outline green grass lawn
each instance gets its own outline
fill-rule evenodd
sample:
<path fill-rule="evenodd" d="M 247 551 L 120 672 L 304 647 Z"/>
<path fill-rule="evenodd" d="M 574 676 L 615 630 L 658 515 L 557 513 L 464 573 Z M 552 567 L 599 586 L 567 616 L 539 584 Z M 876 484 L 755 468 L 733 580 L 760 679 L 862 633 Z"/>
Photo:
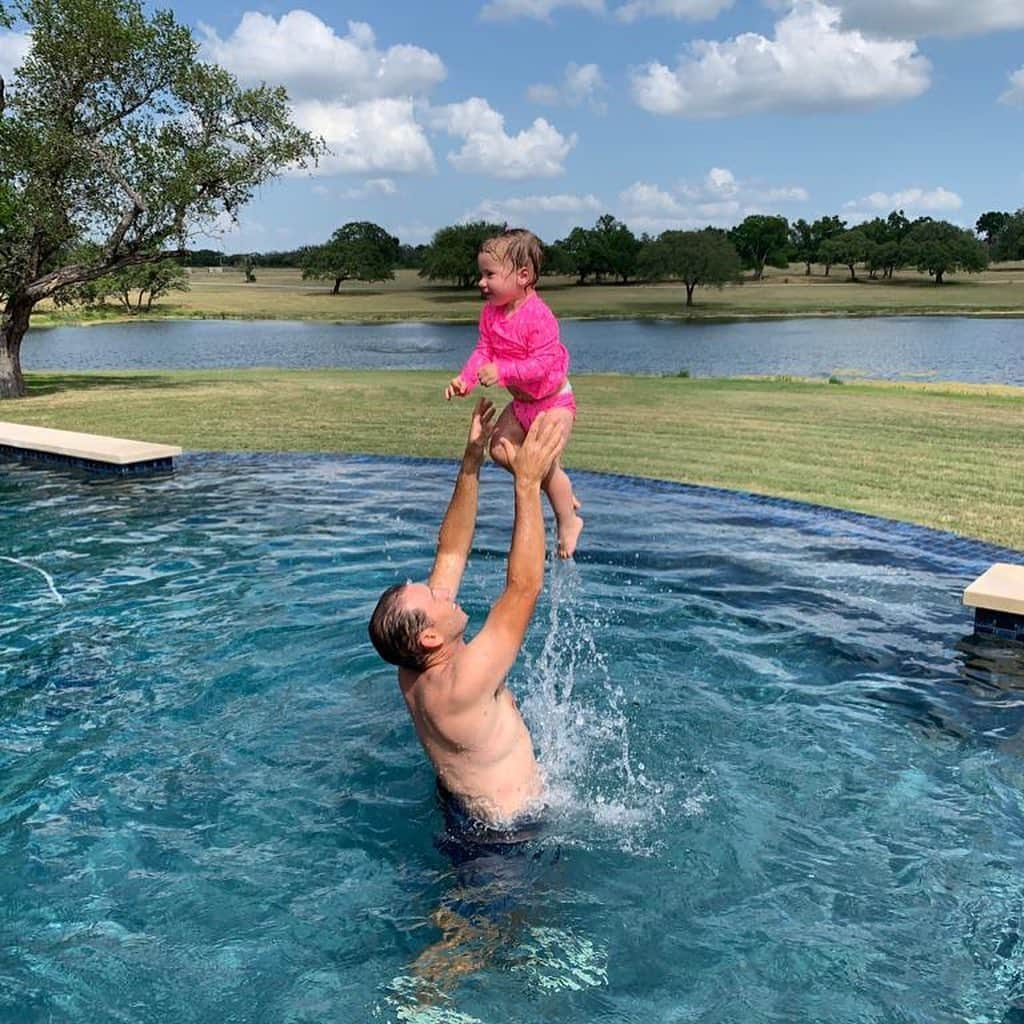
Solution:
<path fill-rule="evenodd" d="M 573 379 L 581 414 L 565 460 L 570 471 L 574 467 L 733 488 L 803 500 L 916 522 L 1024 549 L 1024 389 L 990 386 L 854 383 L 840 385 L 784 379 L 697 379 L 580 374 Z M 454 457 L 460 452 L 469 412 L 468 401 L 445 403 L 440 395 L 447 376 L 444 372 L 227 370 L 221 371 L 38 373 L 28 375 L 29 398 L 3 405 L 2 417 L 13 421 L 177 444 L 189 450 L 271 450 L 356 452 Z"/>
<path fill-rule="evenodd" d="M 686 309 L 684 288 L 678 282 L 653 285 L 576 285 L 568 279 L 543 278 L 539 289 L 559 317 L 686 317 L 702 318 L 962 313 L 1024 316 L 1024 264 L 1002 264 L 978 275 L 957 275 L 938 287 L 925 275 L 906 270 L 893 281 L 849 280 L 846 268 L 833 268 L 830 276 L 804 276 L 803 267 L 767 271 L 765 279 L 717 289 L 697 288 L 694 308 Z M 190 292 L 172 294 L 154 306 L 153 316 L 385 321 L 390 320 L 447 320 L 477 322 L 481 304 L 476 290 L 426 283 L 413 271 L 399 271 L 395 280 L 377 284 L 344 283 L 339 295 L 332 295 L 329 282 L 303 281 L 297 269 L 258 269 L 256 282 L 246 284 L 240 271 L 212 274 L 201 268 L 192 272 Z M 73 309 L 54 312 L 42 307 L 34 323 L 107 319 L 121 315 L 114 306 L 98 314 Z"/>

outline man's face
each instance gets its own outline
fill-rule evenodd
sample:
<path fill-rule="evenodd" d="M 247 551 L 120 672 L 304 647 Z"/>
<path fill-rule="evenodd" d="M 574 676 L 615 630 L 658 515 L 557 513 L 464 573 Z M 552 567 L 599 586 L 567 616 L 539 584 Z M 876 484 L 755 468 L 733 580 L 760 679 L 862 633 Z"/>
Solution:
<path fill-rule="evenodd" d="M 454 592 L 446 588 L 438 587 L 431 587 L 426 583 L 409 583 L 404 590 L 404 604 L 408 610 L 422 610 L 433 628 L 439 632 L 446 642 L 461 636 L 468 622 L 468 616 L 456 601 Z"/>

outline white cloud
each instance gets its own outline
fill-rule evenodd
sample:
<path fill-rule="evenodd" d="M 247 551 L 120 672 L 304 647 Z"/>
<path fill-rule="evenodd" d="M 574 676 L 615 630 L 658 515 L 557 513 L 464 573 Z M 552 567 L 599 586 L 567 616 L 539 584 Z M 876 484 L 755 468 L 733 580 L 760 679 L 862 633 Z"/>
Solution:
<path fill-rule="evenodd" d="M 312 173 L 320 175 L 339 173 L 371 174 L 390 173 L 431 173 L 434 169 L 434 158 L 422 127 L 414 118 L 412 101 L 407 99 L 379 99 L 353 105 L 343 103 L 310 99 L 294 103 L 294 118 L 299 126 L 325 139 L 330 150 Z"/>
<path fill-rule="evenodd" d="M 634 183 L 619 194 L 623 219 L 635 230 L 656 233 L 670 229 L 697 229 L 712 224 L 719 226 L 732 226 L 752 213 L 777 213 L 779 203 L 808 201 L 809 196 L 805 188 L 794 186 L 765 186 L 757 182 L 738 179 L 729 169 L 712 167 L 700 183 L 681 182 L 670 189 L 641 180 Z"/>
<path fill-rule="evenodd" d="M 999 102 L 1010 105 L 1024 106 L 1024 66 L 1009 75 L 1010 84 L 1010 88 L 999 97 Z"/>
<path fill-rule="evenodd" d="M 528 98 L 534 102 L 552 105 L 578 106 L 588 100 L 592 108 L 603 111 L 605 106 L 599 97 L 605 86 L 599 67 L 595 64 L 579 65 L 571 61 L 566 67 L 562 81 L 559 85 L 539 84 L 530 86 L 527 91 Z"/>
<path fill-rule="evenodd" d="M 534 214 L 581 214 L 597 212 L 604 209 L 604 205 L 595 195 L 553 194 L 482 200 L 479 205 L 464 215 L 463 221 L 484 220 L 495 222 L 512 222 Z"/>
<path fill-rule="evenodd" d="M 265 81 L 286 86 L 290 96 L 340 100 L 355 102 L 378 98 L 423 95 L 446 77 L 445 65 L 437 55 L 419 47 L 402 44 L 379 51 L 372 27 L 362 22 L 348 22 L 348 35 L 341 36 L 314 14 L 295 9 L 278 19 L 255 12 L 246 12 L 232 34 L 222 40 L 214 29 L 201 24 L 204 57 L 226 67 L 244 83 Z"/>
<path fill-rule="evenodd" d="M 844 203 L 843 217 L 851 222 L 859 222 L 886 215 L 893 210 L 902 210 L 909 216 L 929 215 L 937 213 L 947 213 L 960 210 L 964 203 L 959 195 L 941 187 L 930 189 L 913 187 L 891 193 L 877 191 L 859 199 Z"/>
<path fill-rule="evenodd" d="M 428 243 L 438 229 L 436 226 L 430 226 L 420 222 L 397 224 L 391 233 L 398 237 L 404 243 L 414 245 Z"/>
<path fill-rule="evenodd" d="M 366 180 L 362 186 L 345 189 L 340 196 L 345 199 L 364 199 L 373 197 L 390 196 L 397 194 L 398 189 L 394 181 L 388 178 L 372 178 Z"/>
<path fill-rule="evenodd" d="M 560 8 L 570 8 L 579 9 L 596 14 L 605 13 L 604 0 L 492 0 L 481 9 L 481 17 L 485 20 L 509 20 L 522 17 L 527 17 L 545 21 L 549 20 L 553 11 Z"/>
<path fill-rule="evenodd" d="M 747 32 L 725 42 L 697 41 L 690 45 L 691 55 L 681 58 L 675 70 L 655 61 L 632 73 L 632 94 L 638 105 L 653 113 L 698 117 L 720 117 L 768 111 L 822 111 L 866 108 L 916 97 L 929 87 L 930 63 L 917 52 L 914 42 L 870 39 L 859 32 L 839 28 L 840 11 L 817 0 L 796 0 L 792 10 L 776 24 L 774 39 Z"/>
<path fill-rule="evenodd" d="M 667 17 L 676 19 L 699 20 L 712 19 L 721 12 L 732 7 L 734 0 L 633 0 L 616 9 L 615 14 L 620 21 L 629 22 L 645 17 Z"/>
<path fill-rule="evenodd" d="M 842 12 L 844 26 L 891 37 L 914 38 L 928 35 L 953 36 L 981 34 L 999 30 L 1024 28 L 1024 4 L 1019 0 L 895 0 L 832 0 Z"/>
<path fill-rule="evenodd" d="M 436 108 L 430 113 L 434 126 L 464 140 L 461 150 L 449 154 L 448 159 L 457 171 L 481 174 L 496 178 L 519 179 L 534 177 L 552 177 L 564 173 L 564 162 L 577 140 L 575 133 L 567 138 L 543 118 L 535 119 L 530 127 L 513 136 L 505 131 L 503 115 L 493 109 L 485 99 L 475 97 L 460 103 Z"/>
<path fill-rule="evenodd" d="M 7 86 L 10 86 L 13 72 L 21 63 L 31 47 L 31 38 L 29 34 L 0 30 L 0 75 L 4 80 Z"/>

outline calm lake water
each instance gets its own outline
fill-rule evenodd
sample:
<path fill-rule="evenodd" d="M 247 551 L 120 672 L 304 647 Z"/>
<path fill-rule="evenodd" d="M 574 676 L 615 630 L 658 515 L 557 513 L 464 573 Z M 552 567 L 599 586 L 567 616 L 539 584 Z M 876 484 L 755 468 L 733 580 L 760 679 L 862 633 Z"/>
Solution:
<path fill-rule="evenodd" d="M 572 355 L 573 373 L 608 372 L 674 373 L 684 369 L 696 376 L 771 374 L 992 382 L 1024 385 L 1024 320 L 953 317 L 907 318 L 821 319 L 719 323 L 683 323 L 676 321 L 562 321 L 562 333 Z M 95 370 L 254 367 L 456 369 L 472 349 L 476 338 L 476 326 L 421 323 L 377 324 L 335 324 L 281 321 L 167 321 L 33 330 L 23 348 L 25 369 Z"/>

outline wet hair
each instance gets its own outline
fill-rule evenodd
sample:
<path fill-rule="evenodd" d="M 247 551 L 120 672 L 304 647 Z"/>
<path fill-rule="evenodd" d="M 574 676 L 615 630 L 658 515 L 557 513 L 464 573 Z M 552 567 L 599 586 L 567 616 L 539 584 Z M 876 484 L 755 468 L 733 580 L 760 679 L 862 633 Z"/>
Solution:
<path fill-rule="evenodd" d="M 543 251 L 540 239 L 526 228 L 507 229 L 500 234 L 484 240 L 481 244 L 478 251 L 492 256 L 503 264 L 517 270 L 524 267 L 530 270 L 532 274 L 530 284 L 534 286 L 539 278 L 543 259 Z"/>
<path fill-rule="evenodd" d="M 368 625 L 369 636 L 376 650 L 384 660 L 394 665 L 422 672 L 426 665 L 427 652 L 419 643 L 419 633 L 430 625 L 430 620 L 422 609 L 406 609 L 402 596 L 407 583 L 400 583 L 386 589 L 379 599 Z"/>

